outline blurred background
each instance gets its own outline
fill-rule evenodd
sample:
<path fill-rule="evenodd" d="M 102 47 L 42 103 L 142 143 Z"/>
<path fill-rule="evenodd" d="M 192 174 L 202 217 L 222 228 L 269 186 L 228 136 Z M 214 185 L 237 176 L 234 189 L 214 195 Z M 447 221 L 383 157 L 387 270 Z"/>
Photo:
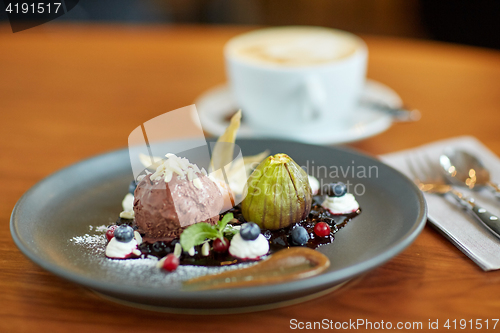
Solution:
<path fill-rule="evenodd" d="M 429 39 L 500 49 L 500 0 L 321 0 L 80 0 L 79 4 L 70 12 L 55 21 L 65 21 L 125 22 L 144 24 L 167 23 L 214 24 L 279 25 L 317 25 L 347 30 L 355 33 Z M 7 15 L 3 12 L 0 17 L 4 21 Z"/>

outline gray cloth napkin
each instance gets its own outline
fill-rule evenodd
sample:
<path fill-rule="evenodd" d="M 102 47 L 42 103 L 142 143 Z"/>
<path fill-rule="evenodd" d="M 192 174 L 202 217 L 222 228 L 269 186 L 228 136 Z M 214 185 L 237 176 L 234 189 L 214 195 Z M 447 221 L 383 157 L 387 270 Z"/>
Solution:
<path fill-rule="evenodd" d="M 428 208 L 428 219 L 434 225 L 453 243 L 465 254 L 485 271 L 500 269 L 500 239 L 495 236 L 471 215 L 457 204 L 454 199 L 433 194 L 424 193 Z M 422 158 L 425 154 L 438 165 L 438 158 L 445 148 L 452 147 L 463 149 L 477 156 L 489 170 L 493 181 L 500 182 L 500 159 L 475 138 L 468 136 L 462 136 L 432 143 L 412 149 L 379 156 L 382 161 L 402 172 L 409 177 L 413 178 L 407 166 L 407 157 L 410 153 L 411 159 Z M 470 191 L 463 187 L 454 187 L 468 196 L 472 196 L 478 204 L 500 217 L 500 200 L 486 188 L 479 191 Z"/>

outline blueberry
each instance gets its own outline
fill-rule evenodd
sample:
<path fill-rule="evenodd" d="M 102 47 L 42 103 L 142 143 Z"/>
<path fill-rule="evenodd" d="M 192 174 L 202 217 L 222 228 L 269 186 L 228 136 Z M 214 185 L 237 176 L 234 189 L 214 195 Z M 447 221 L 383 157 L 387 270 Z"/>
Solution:
<path fill-rule="evenodd" d="M 129 193 L 134 194 L 135 190 L 137 186 L 136 182 L 135 181 L 131 181 L 131 183 L 129 185 L 129 190 L 128 188 Z"/>
<path fill-rule="evenodd" d="M 134 233 L 133 228 L 125 224 L 123 224 L 119 226 L 119 227 L 115 229 L 114 234 L 114 236 L 118 242 L 130 242 L 134 237 Z"/>
<path fill-rule="evenodd" d="M 140 251 L 144 254 L 151 254 L 151 249 L 149 245 L 150 244 L 143 242 L 145 243 L 140 244 L 139 247 Z"/>
<path fill-rule="evenodd" d="M 282 247 L 286 247 L 287 245 L 284 239 L 280 238 L 276 238 L 271 242 L 274 244 Z"/>
<path fill-rule="evenodd" d="M 309 238 L 309 235 L 307 231 L 304 227 L 299 226 L 292 229 L 290 234 L 291 240 L 294 245 L 300 245 L 300 246 L 304 245 L 308 242 Z"/>
<path fill-rule="evenodd" d="M 336 183 L 334 183 L 330 184 L 329 193 L 330 196 L 339 197 L 340 197 L 346 194 L 347 192 L 347 187 L 344 183 L 340 182 Z"/>
<path fill-rule="evenodd" d="M 261 232 L 260 228 L 257 224 L 252 222 L 249 222 L 242 225 L 240 230 L 240 234 L 241 238 L 248 241 L 257 239 Z"/>
<path fill-rule="evenodd" d="M 271 231 L 270 230 L 266 230 L 263 232 L 263 236 L 269 241 L 273 235 Z"/>
<path fill-rule="evenodd" d="M 152 247 L 153 252 L 160 253 L 165 248 L 162 245 L 163 242 L 156 242 L 154 243 L 153 243 L 151 247 Z"/>

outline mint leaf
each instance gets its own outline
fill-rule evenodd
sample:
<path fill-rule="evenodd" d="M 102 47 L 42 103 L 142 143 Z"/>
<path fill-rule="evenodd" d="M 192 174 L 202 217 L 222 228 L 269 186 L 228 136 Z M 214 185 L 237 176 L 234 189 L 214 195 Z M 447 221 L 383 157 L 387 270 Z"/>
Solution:
<path fill-rule="evenodd" d="M 204 222 L 200 222 L 192 225 L 187 228 L 181 233 L 180 238 L 180 243 L 184 251 L 188 251 L 194 246 L 202 244 L 206 239 L 213 239 L 219 237 L 219 232 L 216 227 Z"/>
<path fill-rule="evenodd" d="M 224 230 L 227 224 L 233 217 L 233 213 L 228 213 L 215 225 L 211 225 L 207 223 L 203 222 L 197 223 L 190 226 L 183 231 L 180 236 L 180 243 L 184 251 L 188 251 L 194 246 L 202 244 L 206 239 L 212 240 L 217 238 L 224 239 Z"/>
<path fill-rule="evenodd" d="M 228 213 L 218 222 L 217 223 L 218 228 L 219 226 L 219 231 L 220 235 L 222 235 L 222 231 L 224 231 L 225 226 L 226 228 L 227 223 L 233 219 L 233 213 Z M 221 238 L 221 240 L 223 236 L 224 237 L 223 235 Z"/>

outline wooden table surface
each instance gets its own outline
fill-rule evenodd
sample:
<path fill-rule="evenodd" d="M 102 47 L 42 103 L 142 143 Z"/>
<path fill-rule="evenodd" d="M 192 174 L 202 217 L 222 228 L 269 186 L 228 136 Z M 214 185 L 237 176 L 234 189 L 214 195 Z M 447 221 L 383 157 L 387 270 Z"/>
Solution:
<path fill-rule="evenodd" d="M 169 26 L 154 27 L 67 25 L 48 24 L 13 35 L 7 25 L 0 25 L 0 110 L 1 114 L 0 149 L 0 182 L 2 186 L 0 205 L 0 291 L 0 332 L 133 332 L 150 330 L 194 332 L 208 331 L 289 331 L 292 318 L 302 321 L 345 321 L 363 319 L 375 322 L 423 322 L 423 328 L 438 318 L 441 327 L 447 319 L 489 319 L 500 318 L 500 272 L 485 272 L 428 225 L 414 243 L 388 263 L 368 273 L 347 287 L 318 299 L 289 307 L 249 314 L 235 315 L 200 316 L 159 313 L 135 309 L 109 302 L 83 288 L 44 271 L 25 257 L 14 244 L 9 232 L 9 218 L 14 205 L 23 193 L 43 178 L 59 169 L 93 155 L 125 147 L 128 135 L 136 126 L 162 113 L 191 104 L 201 92 L 225 81 L 222 48 L 228 38 L 249 29 L 232 27 Z M 383 134 L 351 145 L 370 154 L 383 154 L 458 135 L 474 135 L 496 153 L 500 155 L 500 52 L 440 43 L 369 36 L 363 36 L 369 47 L 369 77 L 388 85 L 397 91 L 407 104 L 421 110 L 424 117 L 417 123 L 396 124 Z"/>

